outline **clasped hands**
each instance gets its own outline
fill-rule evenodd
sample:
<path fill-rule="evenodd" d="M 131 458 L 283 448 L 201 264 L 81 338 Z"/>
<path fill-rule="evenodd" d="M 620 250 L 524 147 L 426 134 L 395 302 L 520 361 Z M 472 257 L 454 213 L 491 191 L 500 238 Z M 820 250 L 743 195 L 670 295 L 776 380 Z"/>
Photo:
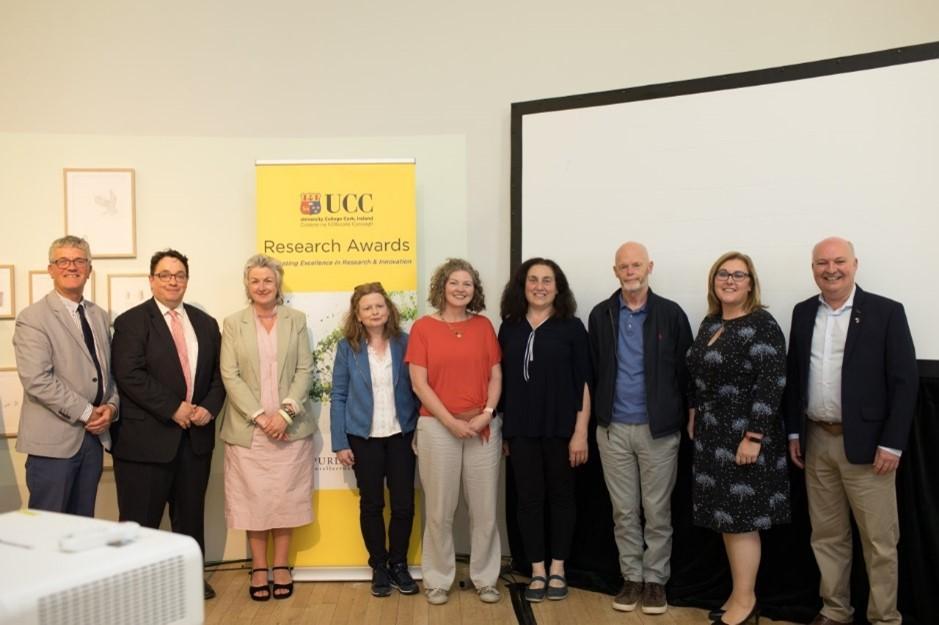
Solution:
<path fill-rule="evenodd" d="M 212 420 L 212 415 L 208 410 L 203 407 L 195 405 L 187 401 L 182 401 L 171 419 L 184 429 L 188 429 L 192 426 L 202 426 L 207 424 Z"/>
<path fill-rule="evenodd" d="M 94 407 L 88 420 L 85 424 L 85 430 L 94 435 L 99 435 L 106 431 L 109 427 L 113 419 L 116 409 L 112 404 L 104 404 L 100 406 Z"/>
<path fill-rule="evenodd" d="M 483 411 L 467 420 L 460 419 L 456 417 L 452 417 L 445 425 L 452 435 L 459 439 L 468 439 L 478 436 L 490 423 L 493 417 L 491 413 Z"/>

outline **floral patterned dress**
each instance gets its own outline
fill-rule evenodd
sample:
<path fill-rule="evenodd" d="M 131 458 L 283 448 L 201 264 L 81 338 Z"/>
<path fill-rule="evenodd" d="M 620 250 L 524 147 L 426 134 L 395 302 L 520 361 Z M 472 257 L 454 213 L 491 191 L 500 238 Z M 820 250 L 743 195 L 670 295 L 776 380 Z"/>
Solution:
<path fill-rule="evenodd" d="M 689 392 L 691 406 L 697 409 L 694 432 L 694 455 L 693 516 L 695 524 L 724 533 L 740 533 L 764 529 L 790 520 L 787 444 L 779 409 L 785 382 L 785 344 L 784 337 L 775 319 L 762 308 L 745 316 L 724 322 L 718 315 L 704 318 L 687 358 L 692 383 Z M 738 446 L 747 431 L 764 434 L 756 464 L 737 465 L 735 459 Z M 712 344 L 708 344 L 723 325 L 724 331 Z"/>

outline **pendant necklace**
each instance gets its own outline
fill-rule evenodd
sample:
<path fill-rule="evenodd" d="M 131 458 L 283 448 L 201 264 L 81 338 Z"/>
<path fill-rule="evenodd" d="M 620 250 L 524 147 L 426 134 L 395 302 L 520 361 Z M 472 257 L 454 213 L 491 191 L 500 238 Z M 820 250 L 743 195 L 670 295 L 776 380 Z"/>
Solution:
<path fill-rule="evenodd" d="M 460 328 L 455 328 L 452 324 L 441 315 L 440 318 L 447 326 L 451 333 L 458 339 L 463 339 L 463 332 Z M 456 323 L 463 323 L 469 319 L 465 319 Z"/>

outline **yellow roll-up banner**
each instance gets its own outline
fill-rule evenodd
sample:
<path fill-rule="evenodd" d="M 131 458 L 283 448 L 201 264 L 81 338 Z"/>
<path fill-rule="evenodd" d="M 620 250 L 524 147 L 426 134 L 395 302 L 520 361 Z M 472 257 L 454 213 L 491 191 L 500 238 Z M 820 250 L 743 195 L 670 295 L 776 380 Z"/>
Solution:
<path fill-rule="evenodd" d="M 317 374 L 311 394 L 319 412 L 319 429 L 314 438 L 314 523 L 294 531 L 296 579 L 360 579 L 369 577 L 368 557 L 359 528 L 359 498 L 352 470 L 337 463 L 330 444 L 329 397 L 335 348 L 342 336 L 341 327 L 354 286 L 380 280 L 399 309 L 405 328 L 416 316 L 416 227 L 415 164 L 413 160 L 377 160 L 373 161 L 259 161 L 256 166 L 257 217 L 257 250 L 281 260 L 285 269 L 285 303 L 307 314 Z M 420 518 L 415 516 L 408 561 L 412 565 L 419 564 Z"/>

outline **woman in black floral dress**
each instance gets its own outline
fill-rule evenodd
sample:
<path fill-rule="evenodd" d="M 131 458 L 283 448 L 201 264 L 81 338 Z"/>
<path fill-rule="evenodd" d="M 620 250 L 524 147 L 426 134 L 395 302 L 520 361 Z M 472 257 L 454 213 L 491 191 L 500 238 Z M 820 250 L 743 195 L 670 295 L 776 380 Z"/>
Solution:
<path fill-rule="evenodd" d="M 759 282 L 751 258 L 738 252 L 728 252 L 720 257 L 708 273 L 708 316 L 704 319 L 687 357 L 691 376 L 689 433 L 695 444 L 693 506 L 695 524 L 722 532 L 733 579 L 733 590 L 715 623 L 756 623 L 759 616 L 754 589 L 761 551 L 759 530 L 790 521 L 789 491 L 785 436 L 778 409 L 785 384 L 785 339 L 776 321 L 760 304 Z"/>

